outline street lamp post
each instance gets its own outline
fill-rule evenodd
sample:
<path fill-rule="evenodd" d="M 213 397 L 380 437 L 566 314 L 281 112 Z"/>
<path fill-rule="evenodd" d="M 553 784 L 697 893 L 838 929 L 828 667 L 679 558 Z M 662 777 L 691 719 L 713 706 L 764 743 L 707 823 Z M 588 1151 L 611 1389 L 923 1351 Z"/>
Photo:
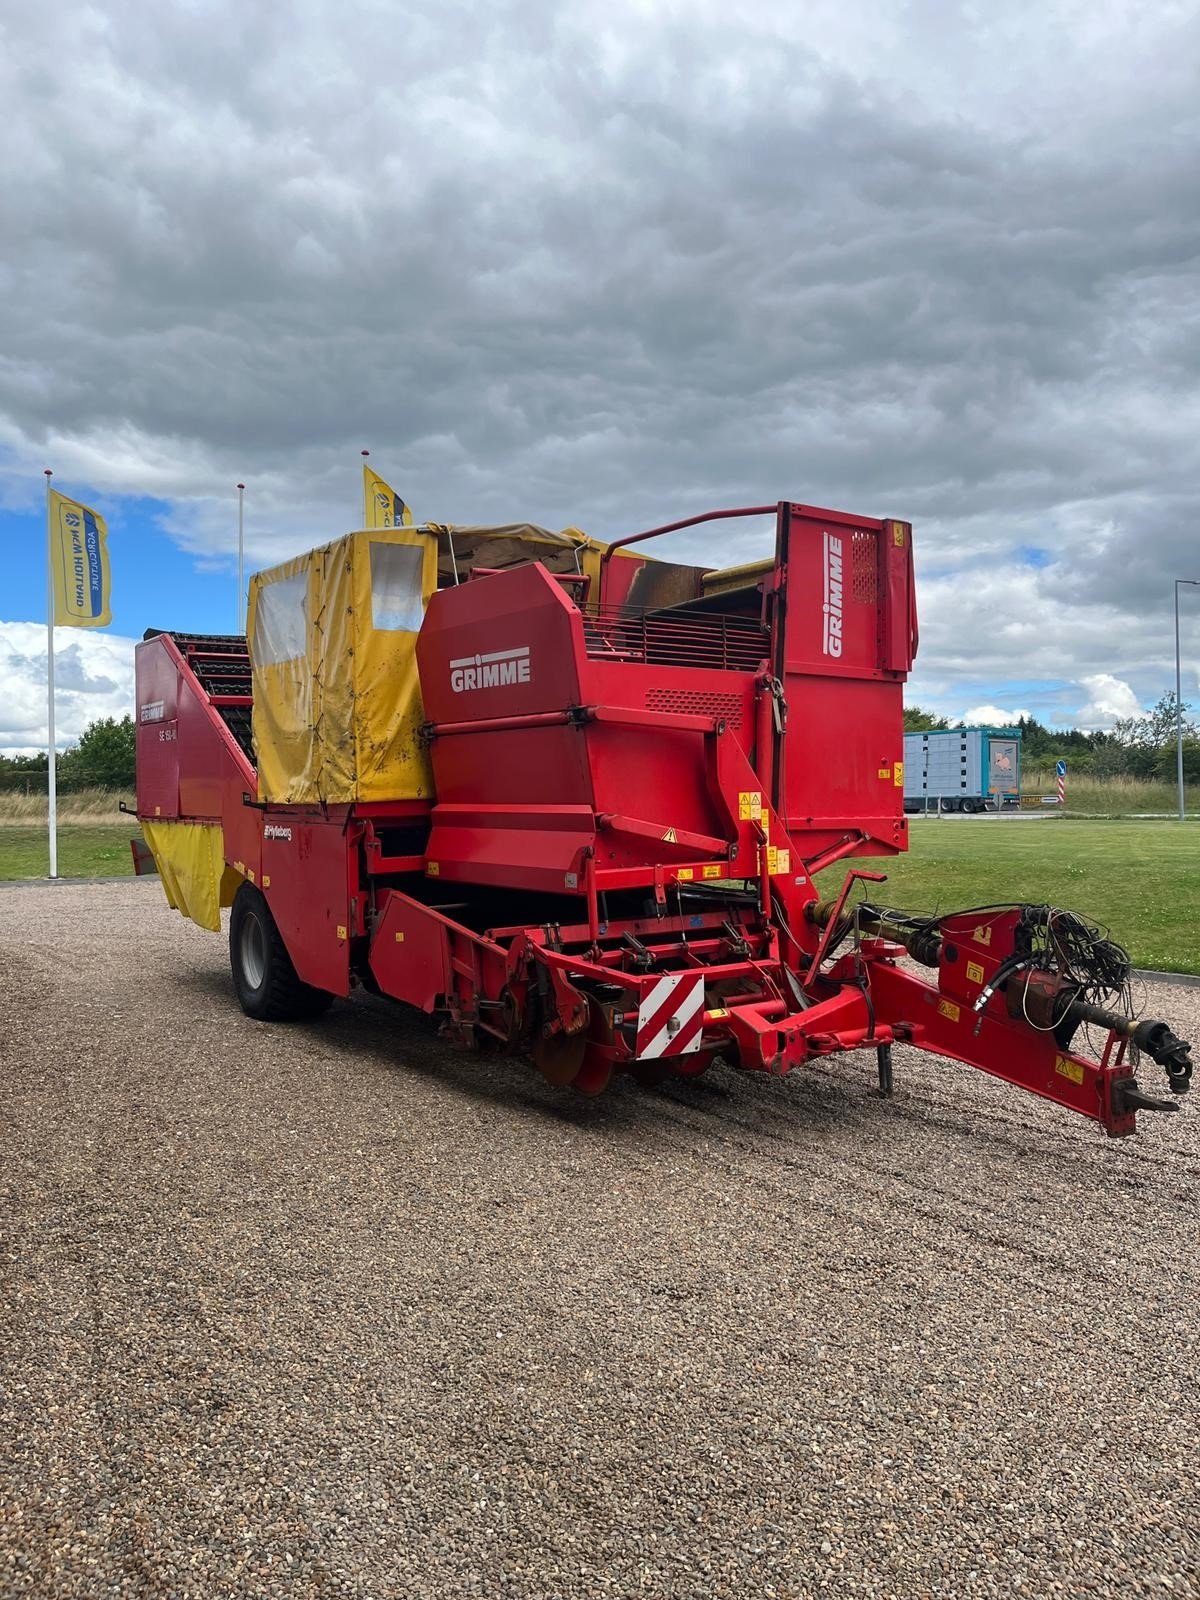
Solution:
<path fill-rule="evenodd" d="M 1185 819 L 1185 798 L 1183 752 L 1183 720 L 1182 715 L 1179 593 L 1181 585 L 1200 586 L 1200 579 L 1175 578 L 1174 583 L 1175 659 L 1176 673 L 1176 723 L 1178 814 L 1181 821 Z"/>

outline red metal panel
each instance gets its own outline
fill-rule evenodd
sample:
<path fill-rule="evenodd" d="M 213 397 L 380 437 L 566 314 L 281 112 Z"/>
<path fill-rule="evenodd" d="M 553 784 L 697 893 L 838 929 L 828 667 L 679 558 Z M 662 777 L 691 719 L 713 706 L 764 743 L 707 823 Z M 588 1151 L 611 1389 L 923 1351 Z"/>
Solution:
<path fill-rule="evenodd" d="M 352 865 L 344 832 L 344 816 L 335 816 L 326 821 L 271 807 L 263 822 L 260 884 L 298 974 L 303 981 L 334 994 L 345 995 L 349 990 L 349 943 L 352 921 L 350 901 Z"/>
<path fill-rule="evenodd" d="M 484 799 L 498 805 L 531 803 L 543 800 L 554 804 L 591 806 L 593 798 L 587 763 L 587 746 L 583 732 L 577 726 L 561 726 L 478 733 L 433 740 L 432 755 L 438 798 L 452 804 L 477 803 Z"/>
<path fill-rule="evenodd" d="M 179 807 L 181 816 L 197 818 L 217 818 L 221 816 L 224 789 L 234 775 L 236 769 L 223 737 L 224 727 L 218 728 L 214 710 L 195 693 L 188 693 L 186 684 L 180 699 L 178 724 L 179 774 Z M 236 780 L 240 791 L 245 788 L 244 778 L 239 773 Z"/>
<path fill-rule="evenodd" d="M 226 817 L 232 806 L 240 807 L 242 795 L 256 793 L 256 774 L 217 707 L 231 696 L 210 696 L 190 668 L 172 634 L 160 634 L 138 645 L 136 653 L 137 705 L 137 773 L 139 814 L 148 817 L 181 817 L 207 821 Z M 218 659 L 231 659 L 237 665 L 237 655 L 224 651 Z"/>
<path fill-rule="evenodd" d="M 781 520 L 777 566 L 784 634 L 775 655 L 787 703 L 787 727 L 774 780 L 775 802 L 799 852 L 809 860 L 833 847 L 839 834 L 861 833 L 865 839 L 848 847 L 847 853 L 890 853 L 907 847 L 903 811 L 902 680 L 911 643 L 911 548 L 895 542 L 893 530 L 901 525 L 854 519 L 793 505 Z"/>
<path fill-rule="evenodd" d="M 370 967 L 383 992 L 390 997 L 415 1006 L 428 1013 L 434 1011 L 452 989 L 451 953 L 446 918 L 402 894 L 388 892 L 371 945 Z"/>
<path fill-rule="evenodd" d="M 427 875 L 447 880 L 564 893 L 583 892 L 583 852 L 590 847 L 595 836 L 594 815 L 590 807 L 516 805 L 436 806 L 427 851 Z M 463 744 L 475 742 L 464 737 Z"/>
<path fill-rule="evenodd" d="M 418 640 L 417 653 L 424 708 L 430 723 L 452 722 L 496 716 L 527 715 L 579 703 L 577 664 L 584 656 L 582 618 L 564 589 L 535 562 L 480 581 L 443 590 L 432 596 Z"/>
<path fill-rule="evenodd" d="M 490 939 L 475 933 L 430 907 L 392 890 L 385 897 L 370 951 L 371 970 L 384 993 L 429 1012 L 444 1006 L 458 1022 L 479 1025 L 507 1040 L 508 1026 L 496 1011 L 509 981 L 510 953 Z"/>
<path fill-rule="evenodd" d="M 883 674 L 880 647 L 881 620 L 887 609 L 886 589 L 881 580 L 879 543 L 883 525 L 866 519 L 860 524 L 803 514 L 807 508 L 793 507 L 782 528 L 780 553 L 786 609 L 784 664 L 788 671 L 819 673 L 823 677 L 877 677 Z"/>
<path fill-rule="evenodd" d="M 431 724 L 533 716 L 580 705 L 578 665 L 583 658 L 581 619 L 564 590 L 535 563 L 433 595 L 416 648 L 425 710 Z M 590 805 L 592 800 L 584 740 L 578 728 L 563 723 L 434 738 L 431 752 L 438 798 L 443 803 Z"/>
<path fill-rule="evenodd" d="M 882 636 L 881 666 L 888 671 L 906 674 L 911 668 L 917 649 L 917 627 L 911 525 L 891 520 L 881 534 L 885 591 Z"/>
<path fill-rule="evenodd" d="M 163 637 L 157 637 L 138 644 L 135 650 L 135 668 L 137 808 L 140 815 L 150 818 L 176 818 L 179 814 L 179 753 L 177 715 L 179 669 L 177 658 L 169 651 Z"/>
<path fill-rule="evenodd" d="M 732 839 L 727 820 L 714 804 L 704 732 L 628 726 L 604 721 L 586 730 L 596 810 L 602 814 L 633 814 L 661 824 L 658 846 L 649 840 L 639 845 L 605 831 L 597 842 L 597 865 L 605 870 L 645 863 L 689 861 L 696 853 L 669 840 L 670 831 Z M 583 670 L 582 683 L 587 702 L 610 707 L 644 707 L 661 715 L 724 720 L 729 731 L 721 737 L 752 751 L 754 736 L 754 675 L 717 669 L 628 665 L 589 658 Z M 737 794 L 732 794 L 732 806 L 736 816 Z"/>

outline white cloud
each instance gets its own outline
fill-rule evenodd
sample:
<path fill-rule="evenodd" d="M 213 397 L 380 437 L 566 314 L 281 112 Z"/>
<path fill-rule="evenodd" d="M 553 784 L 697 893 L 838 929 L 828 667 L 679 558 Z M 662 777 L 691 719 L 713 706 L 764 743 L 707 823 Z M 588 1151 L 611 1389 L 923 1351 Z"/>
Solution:
<path fill-rule="evenodd" d="M 1078 726 L 1091 729 L 1108 728 L 1117 720 L 1139 716 L 1143 710 L 1137 695 L 1128 683 L 1108 673 L 1098 673 L 1083 677 L 1080 684 L 1090 697 L 1089 702 L 1078 711 Z"/>
<path fill-rule="evenodd" d="M 971 708 L 963 712 L 961 720 L 968 725 L 1003 726 L 1014 724 L 1023 718 L 1028 718 L 1033 714 L 1027 709 L 1005 710 L 995 705 L 983 704 Z"/>
<path fill-rule="evenodd" d="M 56 747 L 61 749 L 76 741 L 86 726 L 95 719 L 132 714 L 134 698 L 134 640 L 106 632 L 59 627 L 55 636 L 56 699 Z M 45 750 L 47 742 L 47 663 L 45 626 L 32 623 L 0 622 L 0 750 L 10 754 Z"/>
<path fill-rule="evenodd" d="M 214 0 L 199 7 L 63 0 L 51 7 L 9 7 L 0 66 L 8 137 L 0 149 L 0 503 L 35 505 L 45 464 L 82 493 L 155 495 L 167 503 L 163 532 L 203 562 L 227 556 L 238 478 L 247 481 L 247 552 L 262 565 L 356 523 L 360 447 L 421 515 L 460 521 L 530 519 L 611 537 L 702 509 L 787 496 L 915 523 L 924 644 L 910 698 L 947 710 L 1017 694 L 1045 720 L 1070 720 L 1081 680 L 1112 673 L 1147 702 L 1171 685 L 1170 576 L 1189 572 L 1200 505 L 1200 216 L 1194 203 L 1196 6 L 1015 0 L 1003 7 L 910 0 L 766 0 L 742 13 L 711 0 L 494 1 L 489 6 L 408 0 L 401 28 L 372 0 L 263 9 Z M 679 555 L 725 565 L 761 549 L 725 528 L 678 541 Z"/>

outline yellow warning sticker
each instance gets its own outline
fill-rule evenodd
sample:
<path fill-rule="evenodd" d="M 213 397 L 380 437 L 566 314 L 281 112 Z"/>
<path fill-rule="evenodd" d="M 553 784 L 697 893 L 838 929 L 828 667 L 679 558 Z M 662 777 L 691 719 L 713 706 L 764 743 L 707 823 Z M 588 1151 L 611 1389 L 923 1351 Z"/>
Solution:
<path fill-rule="evenodd" d="M 877 774 L 878 778 L 885 780 L 891 778 L 891 769 L 888 767 L 879 767 Z"/>
<path fill-rule="evenodd" d="M 347 937 L 347 929 L 345 925 L 338 924 L 336 928 L 336 936 L 341 941 L 345 941 Z"/>
<path fill-rule="evenodd" d="M 1056 1073 L 1070 1080 L 1078 1086 L 1082 1085 L 1084 1078 L 1084 1068 L 1081 1064 L 1061 1055 L 1056 1057 L 1055 1068 Z"/>
<path fill-rule="evenodd" d="M 739 820 L 757 820 L 761 817 L 762 809 L 762 796 L 761 791 L 741 791 L 739 795 Z"/>
<path fill-rule="evenodd" d="M 712 1021 L 724 1019 L 728 1017 L 728 1010 L 724 1008 L 714 1008 L 706 1012 L 706 1021 Z"/>
<path fill-rule="evenodd" d="M 271 880 L 269 875 L 265 874 L 261 878 L 262 887 L 265 889 L 270 887 Z"/>
<path fill-rule="evenodd" d="M 722 868 L 716 864 L 711 864 L 702 866 L 702 878 L 707 879 L 716 879 L 721 876 Z"/>
<path fill-rule="evenodd" d="M 960 1009 L 958 1005 L 948 999 L 940 999 L 937 1005 L 937 1010 L 939 1014 L 955 1022 L 960 1021 Z"/>
<path fill-rule="evenodd" d="M 790 848 L 774 847 L 768 847 L 768 870 L 771 875 L 786 874 L 790 872 Z"/>
<path fill-rule="evenodd" d="M 905 530 L 903 526 L 899 524 L 893 524 L 892 529 L 892 534 L 893 544 L 897 547 L 904 547 L 905 543 Z"/>
<path fill-rule="evenodd" d="M 668 827 L 662 836 L 663 842 L 674 843 L 678 842 L 676 829 L 673 827 Z"/>
<path fill-rule="evenodd" d="M 984 946 L 990 946 L 992 937 L 992 929 L 990 925 L 982 925 L 975 928 L 971 937 L 974 943 Z"/>
<path fill-rule="evenodd" d="M 679 880 L 684 881 L 689 881 L 694 879 L 694 870 L 690 868 L 679 868 L 676 875 Z"/>
<path fill-rule="evenodd" d="M 968 961 L 966 965 L 966 975 L 969 982 L 980 983 L 984 982 L 984 969 L 979 963 Z"/>
<path fill-rule="evenodd" d="M 438 876 L 440 872 L 440 867 L 438 862 L 434 861 L 427 861 L 426 870 L 428 876 Z"/>
<path fill-rule="evenodd" d="M 403 943 L 405 939 L 405 934 L 402 930 L 395 933 L 395 943 Z"/>
<path fill-rule="evenodd" d="M 904 762 L 898 761 L 894 764 L 893 773 L 893 779 L 895 786 L 902 786 L 904 781 Z"/>

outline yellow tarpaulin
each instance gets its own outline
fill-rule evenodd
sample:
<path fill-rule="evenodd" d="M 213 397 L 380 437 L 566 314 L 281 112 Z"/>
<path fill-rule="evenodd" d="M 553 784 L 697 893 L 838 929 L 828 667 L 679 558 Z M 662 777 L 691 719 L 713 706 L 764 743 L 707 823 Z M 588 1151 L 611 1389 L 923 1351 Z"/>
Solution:
<path fill-rule="evenodd" d="M 142 820 L 142 831 L 154 857 L 169 904 L 202 927 L 215 932 L 220 932 L 220 908 L 230 905 L 241 878 L 225 865 L 222 827 L 216 824 Z"/>
<path fill-rule="evenodd" d="M 251 579 L 248 628 L 253 680 L 253 732 L 261 799 L 279 803 L 315 804 L 432 797 L 432 774 L 418 731 L 423 720 L 415 653 L 416 640 L 427 602 L 437 585 L 438 534 L 432 529 L 390 528 L 356 532 Z"/>

